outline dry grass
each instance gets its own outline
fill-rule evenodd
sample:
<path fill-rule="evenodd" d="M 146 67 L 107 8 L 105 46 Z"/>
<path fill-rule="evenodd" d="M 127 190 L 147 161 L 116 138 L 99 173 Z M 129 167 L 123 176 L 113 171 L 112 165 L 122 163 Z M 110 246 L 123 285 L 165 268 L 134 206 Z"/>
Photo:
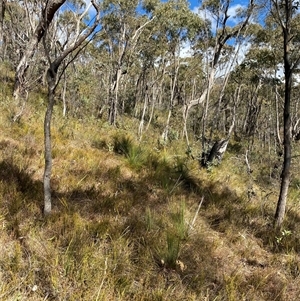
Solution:
<path fill-rule="evenodd" d="M 54 211 L 46 221 L 41 217 L 43 158 L 43 110 L 38 111 L 29 105 L 19 123 L 11 123 L 10 116 L 15 107 L 7 100 L 1 103 L 0 133 L 0 300 L 221 300 L 286 300 L 297 301 L 300 295 L 299 220 L 300 209 L 296 202 L 298 193 L 297 186 L 291 191 L 292 201 L 289 206 L 283 232 L 272 233 L 272 216 L 275 208 L 277 187 L 262 185 L 256 181 L 257 175 L 248 176 L 242 154 L 228 153 L 221 166 L 212 168 L 209 172 L 200 169 L 197 161 L 186 158 L 184 144 L 180 141 L 174 140 L 170 146 L 159 148 L 153 131 L 147 140 L 139 144 L 132 135 L 134 120 L 123 120 L 122 127 L 117 130 L 100 121 L 90 120 L 63 119 L 57 106 L 53 123 L 53 175 L 52 180 Z M 204 200 L 198 215 L 197 210 L 203 196 Z"/>

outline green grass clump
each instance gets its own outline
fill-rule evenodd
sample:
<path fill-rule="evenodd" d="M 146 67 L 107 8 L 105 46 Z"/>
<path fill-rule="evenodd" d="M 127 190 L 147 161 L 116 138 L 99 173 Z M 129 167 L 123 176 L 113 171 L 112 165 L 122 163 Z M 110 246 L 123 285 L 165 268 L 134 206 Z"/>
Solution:
<path fill-rule="evenodd" d="M 114 137 L 113 145 L 113 149 L 115 153 L 125 156 L 129 164 L 129 166 L 138 170 L 139 169 L 145 164 L 146 158 L 141 146 L 135 144 L 135 143 L 132 138 L 126 135 L 118 135 Z"/>

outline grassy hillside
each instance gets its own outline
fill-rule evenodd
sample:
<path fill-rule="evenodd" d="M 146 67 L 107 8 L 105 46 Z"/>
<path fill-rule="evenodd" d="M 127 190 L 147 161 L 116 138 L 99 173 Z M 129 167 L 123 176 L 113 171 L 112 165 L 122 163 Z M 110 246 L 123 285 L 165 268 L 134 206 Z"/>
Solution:
<path fill-rule="evenodd" d="M 272 220 L 278 193 L 278 182 L 268 180 L 267 157 L 262 153 L 253 154 L 251 161 L 253 173 L 248 175 L 243 145 L 233 141 L 221 165 L 208 170 L 200 169 L 197 161 L 186 156 L 183 142 L 176 140 L 166 147 L 160 146 L 157 141 L 159 133 L 152 128 L 141 143 L 136 142 L 137 120 L 122 119 L 117 130 L 100 120 L 63 118 L 59 106 L 55 107 L 53 122 L 53 214 L 46 220 L 42 218 L 43 131 L 44 99 L 39 93 L 31 95 L 20 122 L 12 123 L 11 118 L 18 107 L 9 96 L 11 87 L 8 83 L 1 88 L 0 117 L 0 300 L 206 300 L 299 300 L 300 292 L 299 222 L 300 218 L 299 191 L 296 176 L 293 181 L 284 228 L 279 234 L 272 231 Z M 195 144 L 194 152 L 200 151 Z M 298 169 L 296 161 L 294 175 Z"/>

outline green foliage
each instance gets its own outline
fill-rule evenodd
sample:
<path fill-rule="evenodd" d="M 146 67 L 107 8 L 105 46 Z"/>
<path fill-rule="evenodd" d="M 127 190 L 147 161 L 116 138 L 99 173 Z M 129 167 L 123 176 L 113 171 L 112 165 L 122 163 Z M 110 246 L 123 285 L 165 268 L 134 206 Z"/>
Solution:
<path fill-rule="evenodd" d="M 292 231 L 290 230 L 282 229 L 278 235 L 276 236 L 275 237 L 275 247 L 277 250 L 282 251 L 282 250 L 288 252 L 293 250 L 293 246 L 295 243 L 295 236 L 294 236 Z"/>
<path fill-rule="evenodd" d="M 179 238 L 182 241 L 186 239 L 187 238 L 188 228 L 186 220 L 185 221 L 186 206 L 184 202 L 181 202 L 180 207 L 177 212 L 173 215 L 172 214 L 173 225 L 175 229 L 176 234 Z"/>
<path fill-rule="evenodd" d="M 228 301 L 235 301 L 239 300 L 239 297 L 237 296 L 238 288 L 241 284 L 242 281 L 241 280 L 239 275 L 237 274 L 233 275 L 227 276 L 225 274 L 224 279 L 224 280 L 226 284 L 226 296 Z"/>
<path fill-rule="evenodd" d="M 133 139 L 127 136 L 123 135 L 119 136 L 119 135 L 114 137 L 113 148 L 114 152 L 124 155 L 127 159 L 128 162 L 130 166 L 135 168 L 137 169 L 141 168 L 144 164 L 146 160 L 145 156 L 142 150 L 142 148 L 134 143 Z"/>
<path fill-rule="evenodd" d="M 143 7 L 145 10 L 145 11 L 150 13 L 155 11 L 156 7 L 158 6 L 160 1 L 158 0 L 144 0 L 142 3 Z"/>
<path fill-rule="evenodd" d="M 164 260 L 163 261 L 166 266 L 166 267 L 174 269 L 176 268 L 176 262 L 178 259 L 180 251 L 180 245 L 181 241 L 180 241 L 179 237 L 176 236 L 176 234 L 170 233 L 168 233 L 166 238 L 167 248 L 163 256 Z"/>
<path fill-rule="evenodd" d="M 14 244 L 14 253 L 11 259 L 10 266 L 10 268 L 13 273 L 17 273 L 20 272 L 22 263 L 22 252 L 21 247 L 19 243 L 15 243 L 17 244 Z"/>
<path fill-rule="evenodd" d="M 196 180 L 195 179 L 191 174 L 191 173 L 188 167 L 188 162 L 186 158 L 182 158 L 178 157 L 176 158 L 175 169 L 175 173 L 179 180 L 180 186 L 189 191 L 197 191 L 199 187 Z"/>
<path fill-rule="evenodd" d="M 151 230 L 153 229 L 153 225 L 154 223 L 152 213 L 150 208 L 148 207 L 146 210 L 146 224 L 147 230 Z"/>
<path fill-rule="evenodd" d="M 114 137 L 113 146 L 114 146 L 113 150 L 117 153 L 126 156 L 128 156 L 133 147 L 133 141 L 130 137 L 122 135 L 119 135 Z"/>
<path fill-rule="evenodd" d="M 111 143 L 111 142 L 104 139 L 98 139 L 100 140 L 96 139 L 98 140 L 93 141 L 92 146 L 99 149 L 105 149 L 111 152 L 114 148 L 113 143 Z"/>
<path fill-rule="evenodd" d="M 282 243 L 284 239 L 292 234 L 293 233 L 289 230 L 281 230 L 280 236 L 276 237 L 275 237 L 277 244 L 278 244 Z"/>
<path fill-rule="evenodd" d="M 178 265 L 178 261 L 180 254 L 181 249 L 183 244 L 187 238 L 187 229 L 188 231 L 187 224 L 185 218 L 185 204 L 182 202 L 179 209 L 175 213 L 171 214 L 171 221 L 170 219 L 171 224 L 169 226 L 166 230 L 166 247 L 162 250 L 158 252 L 161 259 L 161 264 L 168 268 L 174 269 L 181 268 Z"/>
<path fill-rule="evenodd" d="M 177 140 L 179 139 L 179 135 L 178 131 L 176 131 L 172 129 L 170 129 L 168 134 L 168 138 L 170 142 L 175 141 L 173 140 Z"/>

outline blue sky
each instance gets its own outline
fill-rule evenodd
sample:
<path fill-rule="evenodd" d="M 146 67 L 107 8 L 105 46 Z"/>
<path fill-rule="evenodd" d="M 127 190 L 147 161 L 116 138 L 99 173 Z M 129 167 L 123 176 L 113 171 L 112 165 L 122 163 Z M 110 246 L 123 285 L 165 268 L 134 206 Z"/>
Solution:
<path fill-rule="evenodd" d="M 189 0 L 191 9 L 192 9 L 199 6 L 199 0 Z M 234 0 L 233 2 L 232 0 L 232 5 L 240 4 L 241 5 L 247 5 L 248 1 L 246 0 Z"/>
<path fill-rule="evenodd" d="M 189 0 L 191 9 L 193 9 L 195 7 L 199 6 L 199 1 L 197 0 Z"/>

